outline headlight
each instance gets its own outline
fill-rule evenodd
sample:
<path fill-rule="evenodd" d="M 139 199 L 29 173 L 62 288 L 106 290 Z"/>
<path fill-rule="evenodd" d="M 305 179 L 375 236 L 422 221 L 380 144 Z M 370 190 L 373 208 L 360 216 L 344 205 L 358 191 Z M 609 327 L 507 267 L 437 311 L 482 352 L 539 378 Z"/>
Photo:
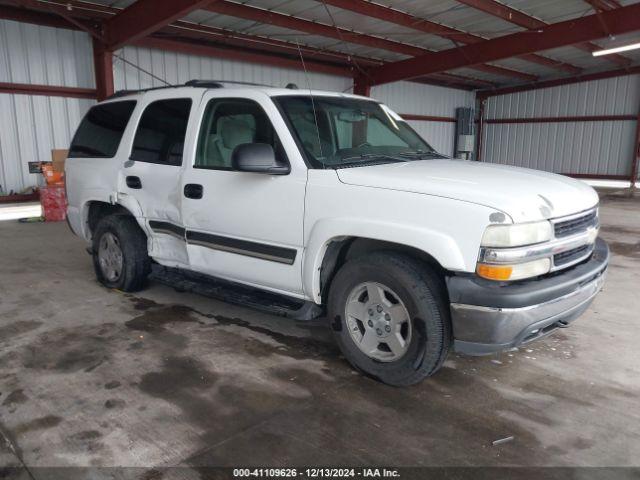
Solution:
<path fill-rule="evenodd" d="M 520 224 L 498 225 L 491 225 L 486 228 L 482 238 L 481 246 L 486 247 L 512 247 L 529 245 L 549 241 L 552 237 L 552 227 L 550 222 L 546 221 Z"/>
<path fill-rule="evenodd" d="M 476 270 L 477 275 L 487 279 L 499 281 L 513 281 L 542 275 L 549 272 L 551 268 L 551 262 L 549 258 L 530 258 L 531 246 L 550 241 L 553 237 L 553 228 L 549 220 L 531 223 L 499 225 L 491 225 L 486 228 L 482 238 L 480 255 Z"/>

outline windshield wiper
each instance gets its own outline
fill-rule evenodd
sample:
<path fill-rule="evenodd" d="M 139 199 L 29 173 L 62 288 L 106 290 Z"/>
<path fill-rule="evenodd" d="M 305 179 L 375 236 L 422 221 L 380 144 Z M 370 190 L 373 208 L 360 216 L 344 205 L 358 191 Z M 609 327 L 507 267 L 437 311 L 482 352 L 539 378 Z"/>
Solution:
<path fill-rule="evenodd" d="M 358 159 L 364 161 L 372 159 L 389 158 L 391 157 L 389 155 L 381 154 L 366 153 L 362 153 L 362 154 L 355 155 L 353 156 L 345 157 L 341 160 L 348 161 L 352 161 Z"/>
<path fill-rule="evenodd" d="M 408 160 L 390 155 L 382 154 L 362 154 L 355 156 L 345 157 L 342 162 L 330 166 L 333 168 L 338 168 L 355 166 L 366 165 L 371 165 L 389 163 L 405 162 Z"/>
<path fill-rule="evenodd" d="M 396 155 L 398 155 L 407 158 L 419 158 L 417 159 L 426 158 L 432 158 L 436 157 L 447 158 L 434 150 L 432 151 L 411 151 L 401 152 Z"/>

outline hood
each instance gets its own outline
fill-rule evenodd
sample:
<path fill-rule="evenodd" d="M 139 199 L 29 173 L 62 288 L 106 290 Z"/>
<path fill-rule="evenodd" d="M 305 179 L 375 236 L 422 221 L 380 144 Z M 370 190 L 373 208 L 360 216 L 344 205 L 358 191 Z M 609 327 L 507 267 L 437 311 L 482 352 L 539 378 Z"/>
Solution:
<path fill-rule="evenodd" d="M 560 175 L 534 170 L 495 164 L 460 160 L 423 160 L 406 162 L 338 169 L 337 174 L 341 182 L 345 184 L 388 189 L 450 198 L 491 207 L 506 213 L 516 222 L 532 221 L 559 217 L 579 212 L 595 206 L 598 202 L 598 196 L 594 189 L 583 182 Z"/>

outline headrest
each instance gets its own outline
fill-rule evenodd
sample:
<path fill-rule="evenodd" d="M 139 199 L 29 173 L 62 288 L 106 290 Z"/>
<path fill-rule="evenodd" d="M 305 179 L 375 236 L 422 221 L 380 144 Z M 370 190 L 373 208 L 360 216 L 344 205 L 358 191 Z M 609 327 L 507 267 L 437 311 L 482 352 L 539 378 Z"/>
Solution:
<path fill-rule="evenodd" d="M 219 120 L 219 130 L 223 145 L 226 149 L 233 149 L 240 144 L 249 143 L 253 143 L 254 139 L 254 131 L 248 124 L 243 121 L 225 117 L 224 117 Z"/>

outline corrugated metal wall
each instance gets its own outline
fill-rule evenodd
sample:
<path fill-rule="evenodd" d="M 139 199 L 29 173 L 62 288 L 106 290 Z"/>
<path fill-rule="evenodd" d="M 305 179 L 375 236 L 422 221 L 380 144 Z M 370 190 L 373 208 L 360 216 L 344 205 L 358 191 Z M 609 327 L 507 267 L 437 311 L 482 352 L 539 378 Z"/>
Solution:
<path fill-rule="evenodd" d="M 307 84 L 304 72 L 297 70 L 286 69 L 235 61 L 136 47 L 126 47 L 116 54 L 170 84 L 181 83 L 193 79 L 234 80 L 283 87 L 288 83 L 295 83 L 301 88 L 306 88 Z M 115 90 L 144 88 L 163 85 L 164 83 L 118 58 L 114 58 L 115 82 Z M 309 72 L 309 78 L 312 88 L 335 91 L 351 91 L 353 81 L 349 78 Z"/>
<path fill-rule="evenodd" d="M 629 175 L 634 148 L 636 123 L 633 119 L 612 121 L 564 122 L 516 124 L 495 124 L 485 123 L 483 139 L 483 161 L 521 166 L 561 173 L 604 175 Z M 640 102 L 640 75 L 632 75 L 492 97 L 487 100 L 485 119 L 559 117 L 615 115 L 637 115 Z"/>
<path fill-rule="evenodd" d="M 78 123 L 93 101 L 81 99 L 7 94 L 2 93 L 0 97 L 0 184 L 5 191 L 18 190 L 37 184 L 37 176 L 28 173 L 28 161 L 47 160 L 51 158 L 51 149 L 67 147 Z M 51 28 L 9 21 L 0 20 L 0 82 L 7 82 L 93 88 L 94 82 L 91 43 L 86 34 L 69 30 Z"/>
<path fill-rule="evenodd" d="M 67 148 L 78 123 L 94 101 L 69 98 L 7 94 L 0 94 L 0 113 L 2 124 L 0 131 L 0 184 L 4 190 L 18 191 L 38 183 L 38 175 L 28 174 L 28 161 L 50 160 L 50 150 L 56 148 Z M 0 81 L 6 82 L 94 88 L 94 78 L 91 40 L 87 34 L 75 31 L 0 20 Z M 133 47 L 126 47 L 115 54 L 170 83 L 180 83 L 194 78 L 236 80 L 282 86 L 292 82 L 305 89 L 307 80 L 303 72 L 254 64 Z M 399 113 L 436 116 L 454 117 L 456 106 L 473 106 L 474 96 L 473 92 L 404 82 L 374 88 L 371 94 Z M 446 154 L 453 154 L 454 124 L 446 122 L 409 121 L 413 127 L 437 149 Z M 161 81 L 120 59 L 114 58 L 114 76 L 116 89 L 132 89 L 163 85 Z M 313 89 L 350 92 L 353 79 L 309 72 L 309 80 Z"/>
<path fill-rule="evenodd" d="M 460 107 L 466 107 L 473 108 L 475 103 L 475 96 L 474 92 L 456 89 L 425 85 L 409 82 L 398 82 L 389 84 L 373 87 L 371 95 L 387 104 L 398 113 L 455 118 L 455 108 Z M 449 122 L 419 121 L 409 121 L 408 123 L 439 152 L 448 155 L 454 155 L 455 123 Z"/>

